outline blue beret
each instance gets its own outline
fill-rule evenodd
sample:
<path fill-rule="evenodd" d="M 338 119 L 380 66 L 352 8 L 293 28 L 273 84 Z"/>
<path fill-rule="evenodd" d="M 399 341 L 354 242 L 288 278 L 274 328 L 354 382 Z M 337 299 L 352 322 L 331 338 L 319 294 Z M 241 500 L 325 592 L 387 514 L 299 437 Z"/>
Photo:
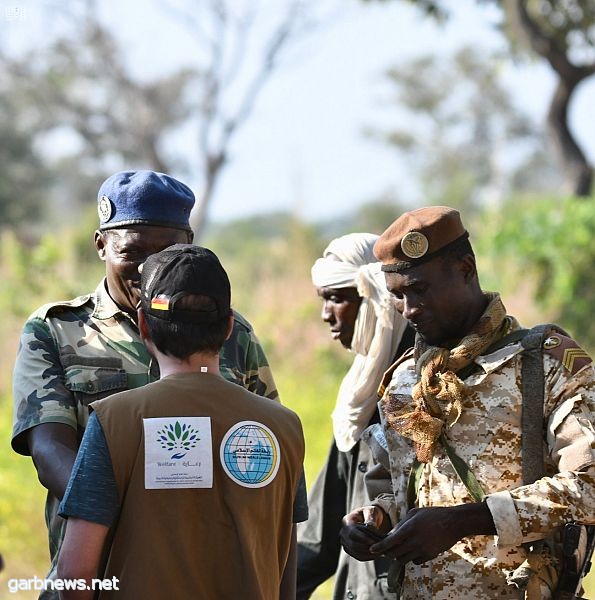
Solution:
<path fill-rule="evenodd" d="M 117 173 L 108 178 L 101 186 L 98 193 L 98 210 L 100 222 L 100 230 L 136 225 L 155 225 L 176 228 L 190 231 L 189 216 L 195 201 L 194 194 L 186 185 L 167 175 L 147 170 L 140 171 L 125 171 Z"/>

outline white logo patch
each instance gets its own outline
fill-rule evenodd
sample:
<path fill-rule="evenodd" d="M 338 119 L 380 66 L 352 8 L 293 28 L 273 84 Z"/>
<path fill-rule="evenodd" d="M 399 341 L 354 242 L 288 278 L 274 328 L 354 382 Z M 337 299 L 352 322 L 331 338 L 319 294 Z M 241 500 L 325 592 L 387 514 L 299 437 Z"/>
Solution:
<path fill-rule="evenodd" d="M 213 488 L 213 466 L 211 428 L 211 417 L 175 417 L 143 419 L 145 442 L 145 489 Z"/>

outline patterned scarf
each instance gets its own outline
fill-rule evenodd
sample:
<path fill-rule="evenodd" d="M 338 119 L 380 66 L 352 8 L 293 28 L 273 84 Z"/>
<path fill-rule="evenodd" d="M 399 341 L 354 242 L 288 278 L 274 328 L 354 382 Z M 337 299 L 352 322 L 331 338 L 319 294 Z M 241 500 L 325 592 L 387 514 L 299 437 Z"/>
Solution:
<path fill-rule="evenodd" d="M 456 373 L 471 363 L 495 342 L 507 334 L 510 327 L 510 319 L 506 318 L 506 310 L 498 294 L 486 293 L 489 302 L 487 308 L 467 336 L 461 339 L 457 346 L 451 349 L 429 346 L 417 335 L 415 347 L 415 367 L 420 380 L 413 388 L 411 397 L 390 394 L 382 407 L 387 423 L 393 430 L 414 442 L 417 458 L 421 462 L 429 462 L 433 457 L 437 443 L 443 431 L 456 423 L 462 412 L 464 398 L 467 394 L 467 388 Z"/>

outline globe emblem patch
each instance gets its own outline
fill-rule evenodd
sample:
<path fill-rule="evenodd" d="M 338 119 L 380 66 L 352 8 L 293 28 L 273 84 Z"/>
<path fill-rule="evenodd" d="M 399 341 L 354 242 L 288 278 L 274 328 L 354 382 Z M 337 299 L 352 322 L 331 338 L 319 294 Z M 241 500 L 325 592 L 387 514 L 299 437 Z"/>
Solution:
<path fill-rule="evenodd" d="M 269 428 L 260 423 L 252 421 L 242 421 L 231 427 L 223 438 L 220 448 L 220 456 L 223 469 L 232 480 L 243 487 L 257 488 L 266 486 L 275 478 L 280 464 L 280 452 L 277 438 Z"/>

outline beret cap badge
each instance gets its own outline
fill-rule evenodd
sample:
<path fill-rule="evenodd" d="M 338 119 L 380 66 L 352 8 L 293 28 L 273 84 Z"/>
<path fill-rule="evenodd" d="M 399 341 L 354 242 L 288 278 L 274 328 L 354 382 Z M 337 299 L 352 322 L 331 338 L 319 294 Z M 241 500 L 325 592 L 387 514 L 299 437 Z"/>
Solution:
<path fill-rule="evenodd" d="M 411 231 L 406 234 L 403 237 L 400 244 L 402 252 L 408 257 L 414 259 L 424 256 L 428 250 L 429 244 L 427 237 L 422 233 L 415 231 Z"/>
<path fill-rule="evenodd" d="M 100 222 L 104 223 L 110 220 L 113 211 L 112 207 L 112 203 L 110 199 L 104 194 L 99 200 L 98 207 L 98 211 Z"/>

